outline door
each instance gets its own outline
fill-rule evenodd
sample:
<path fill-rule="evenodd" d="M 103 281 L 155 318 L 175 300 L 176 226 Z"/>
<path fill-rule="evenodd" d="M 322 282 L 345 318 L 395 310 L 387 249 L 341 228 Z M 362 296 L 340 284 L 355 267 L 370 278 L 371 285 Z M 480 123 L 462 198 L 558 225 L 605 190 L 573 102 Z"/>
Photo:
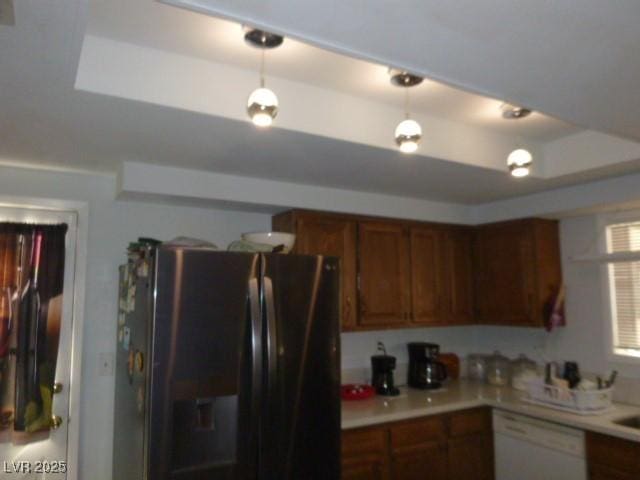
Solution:
<path fill-rule="evenodd" d="M 528 224 L 519 222 L 504 224 L 499 224 L 479 227 L 476 239 L 476 255 L 477 265 L 476 286 L 478 311 L 481 323 L 496 324 L 526 325 L 532 323 L 533 295 L 535 282 L 533 238 Z"/>
<path fill-rule="evenodd" d="M 359 226 L 358 247 L 359 273 L 359 325 L 369 327 L 391 326 L 408 323 L 410 295 L 409 285 L 410 281 L 408 259 L 407 235 L 405 227 L 401 224 L 376 222 L 360 222 Z"/>
<path fill-rule="evenodd" d="M 450 228 L 446 231 L 443 242 L 445 269 L 446 292 L 448 307 L 447 324 L 454 325 L 474 323 L 473 280 L 472 251 L 472 234 L 470 230 Z"/>
<path fill-rule="evenodd" d="M 411 322 L 416 324 L 431 325 L 443 324 L 446 320 L 446 311 L 441 254 L 442 235 L 440 231 L 433 228 L 415 227 L 410 229 L 411 290 L 411 302 L 412 306 L 411 317 Z"/>
<path fill-rule="evenodd" d="M 357 321 L 356 288 L 356 223 L 352 221 L 324 216 L 309 214 L 296 217 L 296 243 L 295 247 L 296 253 L 304 254 L 334 256 L 340 259 L 340 274 L 341 304 L 340 309 L 342 330 L 351 330 L 355 328 Z"/>
<path fill-rule="evenodd" d="M 155 317 L 153 327 L 153 360 L 147 363 L 151 368 L 150 392 L 146 400 L 150 402 L 150 419 L 148 437 L 148 478 L 153 480 L 206 478 L 213 480 L 254 478 L 257 468 L 257 429 L 260 419 L 260 399 L 262 360 L 258 288 L 259 255 L 252 254 L 219 252 L 202 249 L 166 248 L 160 247 L 157 254 Z"/>
<path fill-rule="evenodd" d="M 266 480 L 322 480 L 340 477 L 340 429 L 339 312 L 339 261 L 335 257 L 265 254 L 263 258 L 262 297 L 264 316 L 266 360 L 264 391 L 264 411 L 261 451 L 262 472 Z"/>
<path fill-rule="evenodd" d="M 26 414 L 38 413 L 32 428 L 25 428 L 21 431 L 15 428 L 16 405 L 15 401 L 17 358 L 21 354 L 16 350 L 21 320 L 17 308 L 21 295 L 17 295 L 16 284 L 0 293 L 1 316 L 5 315 L 10 310 L 11 325 L 6 332 L 7 357 L 0 359 L 0 461 L 3 473 L 9 478 L 59 480 L 78 477 L 77 454 L 78 444 L 71 444 L 79 435 L 79 409 L 71 410 L 71 399 L 79 399 L 81 384 L 79 358 L 74 356 L 73 345 L 83 342 L 79 335 L 81 320 L 75 317 L 82 307 L 73 303 L 78 301 L 75 283 L 78 216 L 76 212 L 4 206 L 0 210 L 0 221 L 21 224 L 67 224 L 67 230 L 64 239 L 62 290 L 46 302 L 40 297 L 40 320 L 37 324 L 39 340 L 30 346 L 29 357 L 32 362 L 34 358 L 47 359 L 31 367 L 36 369 L 40 380 L 39 387 L 44 409 L 35 404 L 27 405 Z M 42 274 L 41 283 L 48 281 L 47 275 Z M 71 377 L 78 378 L 72 385 Z M 47 471 L 34 472 L 36 468 Z M 16 258 L 14 266 L 21 262 Z"/>

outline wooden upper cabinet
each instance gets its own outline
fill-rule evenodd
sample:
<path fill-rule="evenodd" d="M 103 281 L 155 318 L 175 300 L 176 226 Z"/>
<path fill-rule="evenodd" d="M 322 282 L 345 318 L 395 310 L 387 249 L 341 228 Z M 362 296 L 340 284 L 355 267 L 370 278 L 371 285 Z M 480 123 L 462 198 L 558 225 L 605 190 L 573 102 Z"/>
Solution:
<path fill-rule="evenodd" d="M 475 268 L 476 304 L 480 323 L 524 326 L 542 326 L 549 312 L 549 308 L 561 286 L 558 226 L 556 221 L 537 219 L 527 219 L 481 226 L 477 228 L 474 247 Z"/>
<path fill-rule="evenodd" d="M 336 257 L 340 258 L 341 304 L 341 326 L 343 331 L 355 329 L 357 322 L 356 251 L 356 222 L 343 218 L 311 212 L 300 212 L 296 211 L 284 213 L 273 218 L 273 228 L 282 231 L 296 233 L 296 241 L 294 247 L 294 253 L 303 254 L 316 254 Z"/>
<path fill-rule="evenodd" d="M 425 227 L 411 227 L 409 232 L 411 284 L 411 323 L 423 325 L 440 325 L 446 322 L 445 285 L 442 257 L 443 234 L 440 229 Z"/>
<path fill-rule="evenodd" d="M 454 325 L 470 324 L 475 322 L 472 245 L 473 238 L 472 230 L 468 228 L 460 228 L 452 227 L 445 230 L 443 241 L 443 259 L 444 265 L 443 272 L 447 295 L 447 324 Z"/>
<path fill-rule="evenodd" d="M 409 316 L 410 282 L 408 271 L 407 232 L 405 226 L 399 223 L 371 222 L 359 222 L 358 227 L 359 302 L 359 325 L 363 327 L 379 327 L 406 324 Z"/>
<path fill-rule="evenodd" d="M 273 217 L 273 229 L 297 234 L 294 253 L 334 256 L 341 258 L 341 323 L 343 331 L 419 326 L 458 325 L 478 323 L 520 326 L 543 326 L 562 284 L 557 221 L 526 219 L 472 227 L 379 219 L 360 216 L 299 210 L 293 210 Z"/>

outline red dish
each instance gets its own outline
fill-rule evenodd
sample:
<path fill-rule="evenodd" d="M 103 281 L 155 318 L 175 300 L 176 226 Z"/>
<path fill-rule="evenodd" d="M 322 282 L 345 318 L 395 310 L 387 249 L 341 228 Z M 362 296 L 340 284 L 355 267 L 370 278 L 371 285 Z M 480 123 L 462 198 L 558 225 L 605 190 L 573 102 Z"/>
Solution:
<path fill-rule="evenodd" d="M 347 384 L 341 386 L 341 396 L 343 400 L 362 400 L 370 398 L 375 395 L 375 390 L 372 386 L 365 384 Z"/>

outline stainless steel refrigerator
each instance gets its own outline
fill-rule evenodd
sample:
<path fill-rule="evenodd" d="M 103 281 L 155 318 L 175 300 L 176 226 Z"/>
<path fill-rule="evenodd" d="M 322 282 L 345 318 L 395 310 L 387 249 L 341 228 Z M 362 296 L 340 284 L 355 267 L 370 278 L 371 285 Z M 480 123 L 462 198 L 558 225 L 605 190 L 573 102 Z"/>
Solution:
<path fill-rule="evenodd" d="M 121 290 L 116 369 L 113 478 L 120 480 L 208 479 L 269 480 L 331 480 L 340 478 L 339 325 L 338 313 L 338 260 L 326 257 L 273 254 L 228 253 L 196 248 L 176 248 L 146 245 L 134 254 L 127 267 L 121 268 Z"/>

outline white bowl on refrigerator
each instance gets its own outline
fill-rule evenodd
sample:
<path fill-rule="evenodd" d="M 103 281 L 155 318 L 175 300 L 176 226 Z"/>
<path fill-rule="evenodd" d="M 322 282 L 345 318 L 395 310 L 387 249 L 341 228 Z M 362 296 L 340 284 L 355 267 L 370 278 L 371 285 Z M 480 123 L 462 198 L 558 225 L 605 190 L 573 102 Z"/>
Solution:
<path fill-rule="evenodd" d="M 283 232 L 254 232 L 252 233 L 245 233 L 241 235 L 242 240 L 258 244 L 268 245 L 275 247 L 283 245 L 283 249 L 282 253 L 289 253 L 293 247 L 296 238 L 295 234 Z"/>

